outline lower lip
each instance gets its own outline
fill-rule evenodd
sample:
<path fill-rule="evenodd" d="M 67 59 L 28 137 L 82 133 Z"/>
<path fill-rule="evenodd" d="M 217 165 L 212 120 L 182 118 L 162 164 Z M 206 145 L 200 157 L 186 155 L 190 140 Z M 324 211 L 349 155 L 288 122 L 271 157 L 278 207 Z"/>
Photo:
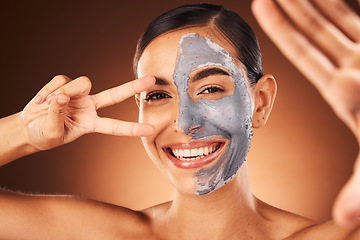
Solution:
<path fill-rule="evenodd" d="M 209 155 L 199 159 L 195 160 L 189 160 L 183 161 L 173 156 L 172 156 L 170 152 L 166 151 L 165 152 L 167 156 L 176 167 L 187 169 L 198 168 L 202 167 L 209 164 L 219 157 L 223 151 L 225 147 L 225 145 L 226 144 L 222 143 L 219 149 L 213 153 Z"/>

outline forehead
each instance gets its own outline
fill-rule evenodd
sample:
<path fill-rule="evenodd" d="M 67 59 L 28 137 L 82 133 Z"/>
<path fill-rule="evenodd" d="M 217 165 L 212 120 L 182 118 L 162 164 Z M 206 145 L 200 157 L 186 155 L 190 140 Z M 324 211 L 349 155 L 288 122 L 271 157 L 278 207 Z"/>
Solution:
<path fill-rule="evenodd" d="M 173 74 L 176 66 L 177 56 L 178 58 L 179 44 L 180 40 L 185 36 L 191 34 L 196 34 L 200 37 L 210 39 L 213 43 L 218 45 L 229 53 L 236 62 L 235 58 L 233 57 L 235 52 L 228 42 L 220 36 L 216 31 L 212 31 L 206 28 L 190 28 L 186 29 L 167 33 L 158 37 L 151 42 L 146 48 L 139 61 L 138 66 L 138 72 L 140 77 L 148 75 L 164 76 L 169 76 Z M 241 68 L 241 64 L 235 64 Z"/>

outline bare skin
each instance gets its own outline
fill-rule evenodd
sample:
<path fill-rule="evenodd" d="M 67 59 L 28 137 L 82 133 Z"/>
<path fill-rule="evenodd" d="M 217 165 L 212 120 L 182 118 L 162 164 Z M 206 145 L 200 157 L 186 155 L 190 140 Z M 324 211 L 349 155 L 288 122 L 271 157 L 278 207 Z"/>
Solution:
<path fill-rule="evenodd" d="M 358 225 L 354 224 L 343 229 L 332 222 L 319 224 L 307 219 L 270 206 L 255 198 L 250 191 L 246 162 L 240 169 L 236 177 L 223 187 L 209 194 L 200 197 L 188 192 L 181 181 L 175 181 L 176 190 L 174 200 L 139 212 L 125 208 L 85 199 L 69 196 L 49 196 L 25 195 L 4 191 L 0 191 L 0 239 L 7 239 L 264 239 L 359 239 L 360 233 Z M 91 85 L 89 80 L 84 77 L 72 80 L 64 76 L 57 76 L 45 86 L 25 108 L 22 112 L 0 120 L 1 143 L 0 150 L 0 164 L 3 165 L 20 157 L 68 143 L 85 134 L 94 132 L 124 136 L 142 136 L 146 147 L 155 155 L 159 153 L 154 144 L 169 138 L 184 142 L 189 141 L 189 137 L 180 131 L 176 125 L 171 123 L 176 115 L 176 105 L 170 101 L 163 105 L 168 115 L 163 122 L 152 121 L 157 109 L 144 106 L 141 95 L 158 88 L 153 77 L 146 77 L 95 95 L 89 95 Z M 353 34 L 351 44 L 339 36 L 339 31 L 314 31 L 320 33 L 311 35 L 320 44 L 332 44 L 332 46 L 317 48 L 310 42 L 304 41 L 302 32 L 298 32 L 283 16 L 276 5 L 270 0 L 256 0 L 253 4 L 253 11 L 262 27 L 289 58 L 318 89 L 338 115 L 349 127 L 359 141 L 359 101 L 360 75 L 358 38 L 360 31 L 360 21 L 357 16 L 352 15 L 357 22 L 352 21 L 338 24 L 346 32 Z M 160 76 L 171 82 L 166 91 L 176 94 L 172 78 L 176 56 L 178 39 L 184 32 L 178 31 L 158 38 L 147 48 L 139 63 L 139 76 Z M 269 116 L 276 92 L 275 79 L 270 75 L 265 75 L 253 89 L 249 90 L 253 101 L 253 128 L 262 127 Z M 345 187 L 336 204 L 334 212 L 335 219 L 339 224 L 348 225 L 355 222 L 354 216 L 360 215 L 360 204 L 353 199 L 360 199 L 360 193 L 357 188 L 360 177 L 360 167 L 355 167 L 354 175 Z M 147 111 L 142 124 L 124 122 L 119 120 L 98 118 L 96 109 L 117 103 L 136 94 L 141 111 Z M 295 19 L 304 20 L 304 16 L 291 9 L 290 5 L 303 13 L 311 11 L 307 5 L 303 8 L 299 8 L 299 4 L 306 1 L 287 1 L 283 0 L 278 3 L 285 8 L 285 12 Z M 211 29 L 190 29 L 204 36 L 211 38 L 231 53 L 231 47 L 221 41 Z M 170 172 L 162 158 L 158 158 L 156 163 L 165 174 Z M 338 53 L 339 46 L 345 45 L 349 50 L 348 55 Z M 167 59 L 159 57 L 166 46 Z M 327 3 L 327 9 L 331 12 L 333 5 Z M 300 46 L 304 51 L 296 51 Z"/>
<path fill-rule="evenodd" d="M 318 0 L 314 1 L 319 8 L 326 14 L 325 16 L 308 1 L 298 1 L 278 0 L 278 4 L 294 23 L 288 21 L 277 5 L 273 1 L 265 0 L 253 1 L 252 10 L 262 28 L 277 45 L 284 54 L 307 78 L 313 84 L 339 117 L 349 127 L 360 144 L 360 97 L 359 93 L 360 89 L 360 18 L 345 4 L 339 0 L 322 1 Z M 348 226 L 354 223 L 360 215 L 360 201 L 353 201 L 360 198 L 360 157 L 358 156 L 354 168 L 354 173 L 339 195 L 333 209 L 333 216 L 338 225 Z"/>

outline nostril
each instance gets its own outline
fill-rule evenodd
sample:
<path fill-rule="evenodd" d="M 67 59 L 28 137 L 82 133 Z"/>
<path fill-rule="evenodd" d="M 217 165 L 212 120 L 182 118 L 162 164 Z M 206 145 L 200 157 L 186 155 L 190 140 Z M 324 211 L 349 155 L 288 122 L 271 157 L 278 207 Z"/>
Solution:
<path fill-rule="evenodd" d="M 189 134 L 194 134 L 198 132 L 201 128 L 201 126 L 199 125 L 193 125 L 195 126 L 190 126 L 189 129 Z"/>

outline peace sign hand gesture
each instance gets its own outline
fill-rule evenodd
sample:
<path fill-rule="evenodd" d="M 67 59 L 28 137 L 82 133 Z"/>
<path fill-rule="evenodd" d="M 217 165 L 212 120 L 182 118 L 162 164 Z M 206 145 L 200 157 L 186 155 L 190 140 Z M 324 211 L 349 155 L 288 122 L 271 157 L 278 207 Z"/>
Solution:
<path fill-rule="evenodd" d="M 95 132 L 114 135 L 133 136 L 147 136 L 153 134 L 154 128 L 149 125 L 106 118 L 99 117 L 96 111 L 101 108 L 118 103 L 130 97 L 147 89 L 155 83 L 155 79 L 151 77 L 146 77 L 129 82 L 117 87 L 109 89 L 94 95 L 89 95 L 91 87 L 91 83 L 89 79 L 85 77 L 80 77 L 72 81 L 67 76 L 57 76 L 41 89 L 34 99 L 29 102 L 22 112 L 22 118 L 26 133 L 28 143 L 39 150 L 46 150 L 72 141 L 85 134 Z"/>
<path fill-rule="evenodd" d="M 316 0 L 312 1 L 304 0 L 295 1 L 283 0 L 274 1 L 270 0 L 255 0 L 252 5 L 252 11 L 263 29 L 285 55 L 307 78 L 316 88 L 333 109 L 339 118 L 343 120 L 354 134 L 360 145 L 360 18 L 342 0 Z M 354 169 L 354 174 L 339 195 L 333 210 L 333 217 L 338 224 L 347 225 L 354 222 L 360 215 L 360 154 Z"/>

